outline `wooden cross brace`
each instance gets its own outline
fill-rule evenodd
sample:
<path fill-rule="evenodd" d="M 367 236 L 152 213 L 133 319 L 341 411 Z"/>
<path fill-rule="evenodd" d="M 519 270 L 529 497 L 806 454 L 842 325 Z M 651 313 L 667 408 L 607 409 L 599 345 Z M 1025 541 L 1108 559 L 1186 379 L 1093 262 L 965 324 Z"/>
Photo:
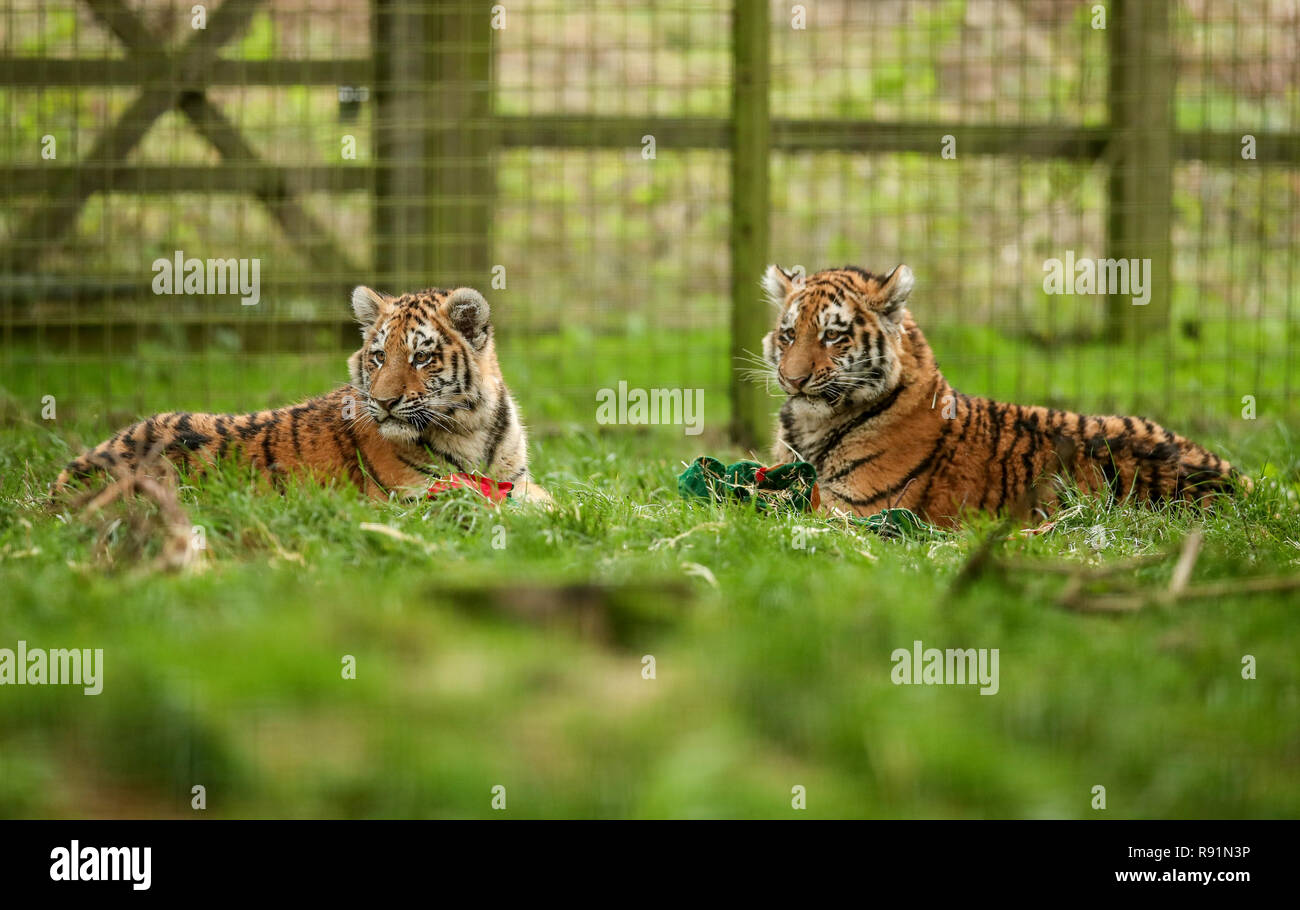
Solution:
<path fill-rule="evenodd" d="M 200 88 L 145 88 L 110 128 L 100 135 L 81 167 L 56 187 L 49 204 L 37 210 L 11 237 L 5 257 L 7 270 L 12 272 L 38 258 L 45 245 L 58 240 L 71 228 L 90 195 L 108 188 L 106 165 L 122 163 L 155 121 L 170 109 L 179 109 L 227 162 L 252 164 L 262 161 L 235 125 L 209 100 Z M 303 208 L 283 169 L 272 169 L 254 192 L 317 271 L 357 273 L 355 265 L 334 245 L 327 231 Z M 161 64 L 178 75 L 178 85 L 197 86 L 221 48 L 243 31 L 262 0 L 226 0 L 211 17 L 206 29 L 199 31 L 174 54 L 165 57 Z M 159 41 L 121 0 L 85 0 L 92 13 L 122 42 L 133 57 L 152 69 L 160 64 L 143 60 L 146 52 L 152 53 Z"/>

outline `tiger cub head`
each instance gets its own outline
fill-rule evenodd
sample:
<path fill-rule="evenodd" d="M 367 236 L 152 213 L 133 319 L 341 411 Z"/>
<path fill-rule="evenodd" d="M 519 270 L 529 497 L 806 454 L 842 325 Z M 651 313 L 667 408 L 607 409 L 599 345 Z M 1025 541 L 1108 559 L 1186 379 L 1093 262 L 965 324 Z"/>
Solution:
<path fill-rule="evenodd" d="M 779 385 L 793 400 L 825 412 L 870 403 L 892 389 L 900 382 L 903 324 L 907 314 L 905 304 L 915 281 L 907 265 L 899 265 L 883 277 L 854 267 L 826 270 L 805 277 L 771 264 L 761 281 L 766 295 L 779 311 L 775 327 L 763 340 L 764 359 L 774 370 Z"/>
<path fill-rule="evenodd" d="M 428 430 L 451 429 L 464 411 L 475 409 L 483 401 L 483 391 L 500 372 L 497 364 L 488 303 L 478 291 L 468 288 L 426 290 L 393 297 L 362 286 L 352 291 L 352 308 L 361 328 L 363 344 L 348 360 L 351 384 L 364 395 L 364 409 L 386 439 L 396 442 L 418 443 Z"/>

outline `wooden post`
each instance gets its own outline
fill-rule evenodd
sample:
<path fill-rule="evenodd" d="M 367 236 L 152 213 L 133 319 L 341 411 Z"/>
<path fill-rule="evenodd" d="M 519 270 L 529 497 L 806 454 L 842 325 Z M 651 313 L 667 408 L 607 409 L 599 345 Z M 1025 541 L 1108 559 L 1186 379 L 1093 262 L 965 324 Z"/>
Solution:
<path fill-rule="evenodd" d="M 1109 59 L 1108 101 L 1111 133 L 1107 223 L 1108 258 L 1149 260 L 1150 303 L 1135 307 L 1132 294 L 1113 294 L 1108 301 L 1107 334 L 1115 340 L 1169 327 L 1172 292 L 1172 268 L 1173 174 L 1175 158 L 1174 108 L 1175 64 L 1171 34 L 1170 0 L 1109 0 L 1107 32 Z"/>
<path fill-rule="evenodd" d="M 761 337 L 769 330 L 769 307 L 762 301 L 759 283 L 769 255 L 770 55 L 770 12 L 767 0 L 735 0 L 733 11 L 733 98 L 731 140 L 732 163 L 730 251 L 731 255 L 730 382 L 732 410 L 731 437 L 742 448 L 766 451 L 771 444 L 770 413 L 773 404 L 762 384 L 741 379 L 742 359 L 746 352 L 761 352 Z"/>
<path fill-rule="evenodd" d="M 439 0 L 431 7 L 427 65 L 430 82 L 423 122 L 429 127 L 426 184 L 429 188 L 431 260 L 426 284 L 448 287 L 466 285 L 481 289 L 491 300 L 492 226 L 495 199 L 496 135 L 492 102 L 492 6 L 475 0 Z"/>
<path fill-rule="evenodd" d="M 495 175 L 496 128 L 492 107 L 492 35 L 490 7 L 474 0 L 373 0 L 375 91 L 375 282 L 391 292 L 468 285 L 490 291 Z"/>
<path fill-rule="evenodd" d="M 372 33 L 375 82 L 372 93 L 375 105 L 373 128 L 375 176 L 373 243 L 375 273 L 366 282 L 390 293 L 403 293 L 433 284 L 428 240 L 431 223 L 425 170 L 426 148 L 425 124 L 431 115 L 425 100 L 428 14 L 422 0 L 372 0 Z"/>

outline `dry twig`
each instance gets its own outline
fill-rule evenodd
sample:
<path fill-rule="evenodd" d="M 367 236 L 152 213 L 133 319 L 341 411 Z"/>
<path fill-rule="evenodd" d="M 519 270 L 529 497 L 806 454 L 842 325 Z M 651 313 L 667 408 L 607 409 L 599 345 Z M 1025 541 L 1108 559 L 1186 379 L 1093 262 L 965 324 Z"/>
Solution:
<path fill-rule="evenodd" d="M 116 465 L 110 471 L 111 480 L 105 487 L 88 489 L 70 501 L 69 507 L 83 516 L 93 516 L 114 502 L 121 501 L 127 508 L 132 531 L 131 539 L 137 552 L 143 552 L 148 539 L 161 527 L 163 538 L 162 551 L 154 562 L 154 569 L 175 570 L 194 564 L 197 552 L 193 545 L 191 521 L 178 500 L 175 469 L 163 455 L 160 442 L 134 466 Z M 154 503 L 158 510 L 157 517 L 152 517 L 130 508 L 132 497 L 139 497 Z"/>

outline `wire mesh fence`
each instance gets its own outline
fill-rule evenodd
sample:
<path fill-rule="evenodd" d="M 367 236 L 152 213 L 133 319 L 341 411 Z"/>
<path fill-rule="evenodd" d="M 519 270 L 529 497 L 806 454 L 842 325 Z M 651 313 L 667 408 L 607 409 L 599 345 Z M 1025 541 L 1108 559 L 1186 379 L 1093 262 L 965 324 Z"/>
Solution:
<path fill-rule="evenodd" d="M 912 309 L 956 385 L 1019 400 L 1223 423 L 1251 413 L 1294 419 L 1297 239 L 1300 221 L 1300 7 L 1288 0 L 1087 3 L 1059 0 L 898 0 L 760 4 L 514 0 L 507 2 L 228 0 L 219 5 L 113 0 L 10 0 L 0 12 L 0 188 L 5 267 L 0 278 L 0 385 L 25 410 L 49 393 L 88 421 L 167 407 L 245 409 L 316 392 L 344 379 L 343 354 L 353 339 L 345 289 L 360 282 L 392 291 L 470 283 L 492 299 L 505 371 L 532 422 L 592 422 L 594 389 L 617 384 L 705 388 L 711 426 L 727 411 L 735 352 L 757 349 L 764 312 L 755 275 L 734 275 L 733 135 L 745 101 L 735 93 L 734 15 L 765 15 L 769 38 L 757 62 L 768 146 L 755 150 L 767 163 L 771 208 L 745 264 L 766 258 L 811 269 L 851 263 L 881 271 L 906 261 L 919 278 Z M 1053 268 L 1118 259 L 1138 263 L 1127 287 L 1049 283 Z M 184 283 L 188 259 L 217 261 L 229 284 Z M 231 290 L 258 262 L 257 294 Z"/>

